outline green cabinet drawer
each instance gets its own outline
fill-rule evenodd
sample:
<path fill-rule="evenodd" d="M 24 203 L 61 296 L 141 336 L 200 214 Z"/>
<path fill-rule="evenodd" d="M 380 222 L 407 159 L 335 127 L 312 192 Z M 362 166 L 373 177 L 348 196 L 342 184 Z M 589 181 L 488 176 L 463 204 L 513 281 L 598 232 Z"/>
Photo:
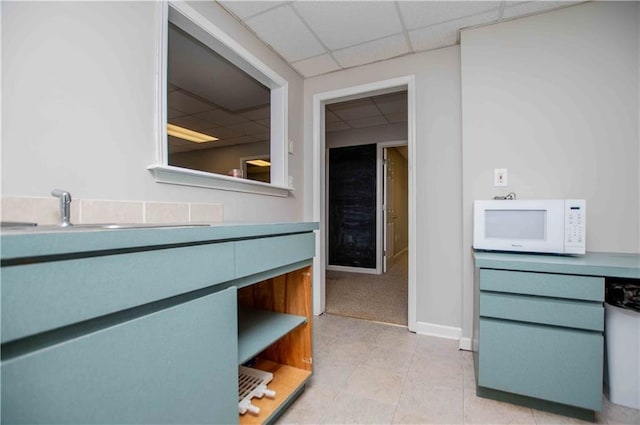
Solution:
<path fill-rule="evenodd" d="M 311 232 L 307 233 L 287 235 L 273 237 L 244 240 L 236 242 L 236 251 L 235 274 L 236 278 L 248 276 L 277 268 L 283 266 L 306 260 L 313 258 L 315 254 L 315 234 Z"/>
<path fill-rule="evenodd" d="M 109 423 L 143 424 L 186 423 L 237 423 L 238 388 L 237 383 L 237 328 L 235 319 L 237 312 L 236 289 L 232 287 L 158 312 L 61 342 L 37 351 L 26 353 L 2 362 L 1 369 L 1 400 L 2 422 L 15 424 L 26 423 L 104 424 Z"/>
<path fill-rule="evenodd" d="M 478 385 L 480 386 L 597 411 L 602 409 L 602 387 L 603 337 L 600 333 L 482 318 L 479 325 L 479 334 Z"/>
<path fill-rule="evenodd" d="M 110 255 L 60 261 L 3 267 L 1 295 L 2 343 L 9 341 L 180 294 L 231 280 L 234 276 L 234 247 L 232 242 L 211 244 Z"/>
<path fill-rule="evenodd" d="M 493 291 L 552 297 L 604 302 L 604 278 L 598 277 L 569 275 L 545 273 L 537 273 L 487 269 L 480 269 L 480 291 Z"/>
<path fill-rule="evenodd" d="M 486 292 L 480 292 L 480 316 L 560 326 L 597 331 L 604 331 L 604 309 L 601 303 L 520 295 Z"/>

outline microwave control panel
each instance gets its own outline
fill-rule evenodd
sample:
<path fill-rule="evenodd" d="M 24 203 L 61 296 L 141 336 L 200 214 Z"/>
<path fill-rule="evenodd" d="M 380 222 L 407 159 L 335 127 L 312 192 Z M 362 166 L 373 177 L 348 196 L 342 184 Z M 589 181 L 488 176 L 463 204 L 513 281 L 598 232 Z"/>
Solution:
<path fill-rule="evenodd" d="M 565 252 L 575 254 L 584 254 L 586 250 L 586 202 L 583 200 L 565 200 Z"/>

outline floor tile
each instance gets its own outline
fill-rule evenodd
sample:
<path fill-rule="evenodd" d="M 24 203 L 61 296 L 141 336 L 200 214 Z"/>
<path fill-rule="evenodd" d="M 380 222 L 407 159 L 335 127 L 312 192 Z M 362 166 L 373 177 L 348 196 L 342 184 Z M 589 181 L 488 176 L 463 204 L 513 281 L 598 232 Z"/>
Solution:
<path fill-rule="evenodd" d="M 285 424 L 485 424 L 581 424 L 579 420 L 507 403 L 477 397 L 473 353 L 459 350 L 456 341 L 414 334 L 402 327 L 325 314 L 314 318 L 314 373 L 301 396 L 276 423 Z M 612 404 L 605 397 L 603 411 L 596 415 L 596 423 L 615 425 L 640 425 L 639 411 Z"/>
<path fill-rule="evenodd" d="M 463 395 L 462 388 L 456 389 L 427 387 L 427 386 L 417 387 L 405 387 L 398 404 L 394 418 L 392 423 L 459 424 L 463 424 L 463 419 L 462 409 L 463 407 Z"/>
<path fill-rule="evenodd" d="M 395 373 L 389 369 L 380 368 L 361 365 L 356 369 L 347 382 L 344 391 L 354 395 L 374 400 L 385 404 L 396 405 L 402 392 L 405 376 L 405 374 L 401 374 Z"/>
<path fill-rule="evenodd" d="M 620 405 L 615 404 L 604 398 L 603 401 L 603 414 L 608 424 L 613 425 L 624 425 L 631 424 L 636 425 L 640 424 L 640 410 L 628 408 Z"/>
<path fill-rule="evenodd" d="M 516 405 L 479 397 L 472 395 L 464 397 L 464 424 L 534 424 L 536 423 L 531 409 Z"/>
<path fill-rule="evenodd" d="M 326 413 L 321 423 L 324 424 L 390 424 L 392 420 L 396 407 L 366 398 L 350 394 L 346 392 L 340 392 L 336 398 L 331 408 Z"/>

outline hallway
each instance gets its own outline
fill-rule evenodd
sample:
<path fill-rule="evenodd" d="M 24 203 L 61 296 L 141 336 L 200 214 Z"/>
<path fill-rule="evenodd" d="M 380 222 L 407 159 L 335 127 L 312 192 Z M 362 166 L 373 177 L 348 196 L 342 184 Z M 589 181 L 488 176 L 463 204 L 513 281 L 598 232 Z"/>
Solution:
<path fill-rule="evenodd" d="M 379 275 L 326 270 L 326 312 L 333 314 L 399 325 L 407 326 L 408 290 L 408 250 L 397 256 L 387 273 Z"/>

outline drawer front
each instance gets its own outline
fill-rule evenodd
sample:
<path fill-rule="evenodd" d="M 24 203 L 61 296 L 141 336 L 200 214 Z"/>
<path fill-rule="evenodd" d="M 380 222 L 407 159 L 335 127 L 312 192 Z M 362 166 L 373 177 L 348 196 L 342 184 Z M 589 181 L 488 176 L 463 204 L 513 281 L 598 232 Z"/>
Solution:
<path fill-rule="evenodd" d="M 480 318 L 480 335 L 478 381 L 479 386 L 527 396 L 597 411 L 602 409 L 602 398 L 603 336 L 598 333 L 520 323 L 513 323 L 497 320 Z"/>
<path fill-rule="evenodd" d="M 78 322 L 231 280 L 234 273 L 234 248 L 232 242 L 157 250 L 7 267 L 2 268 L 1 308 L 2 328 L 2 342 L 8 341 Z"/>
<path fill-rule="evenodd" d="M 246 240 L 236 242 L 236 253 L 235 274 L 237 278 L 259 273 L 313 258 L 315 254 L 315 233 L 298 234 Z"/>
<path fill-rule="evenodd" d="M 237 336 L 236 317 L 237 309 L 235 288 L 228 289 L 164 310 L 107 328 L 2 362 L 1 371 L 1 406 L 3 423 L 33 423 L 97 424 L 116 423 L 138 424 L 189 423 L 237 423 Z"/>
<path fill-rule="evenodd" d="M 496 293 L 480 292 L 480 316 L 560 326 L 597 331 L 604 331 L 604 309 L 601 303 L 539 297 Z"/>
<path fill-rule="evenodd" d="M 523 294 L 593 301 L 604 301 L 604 278 L 598 277 L 541 273 L 486 269 L 480 269 L 480 289 L 483 290 Z"/>

